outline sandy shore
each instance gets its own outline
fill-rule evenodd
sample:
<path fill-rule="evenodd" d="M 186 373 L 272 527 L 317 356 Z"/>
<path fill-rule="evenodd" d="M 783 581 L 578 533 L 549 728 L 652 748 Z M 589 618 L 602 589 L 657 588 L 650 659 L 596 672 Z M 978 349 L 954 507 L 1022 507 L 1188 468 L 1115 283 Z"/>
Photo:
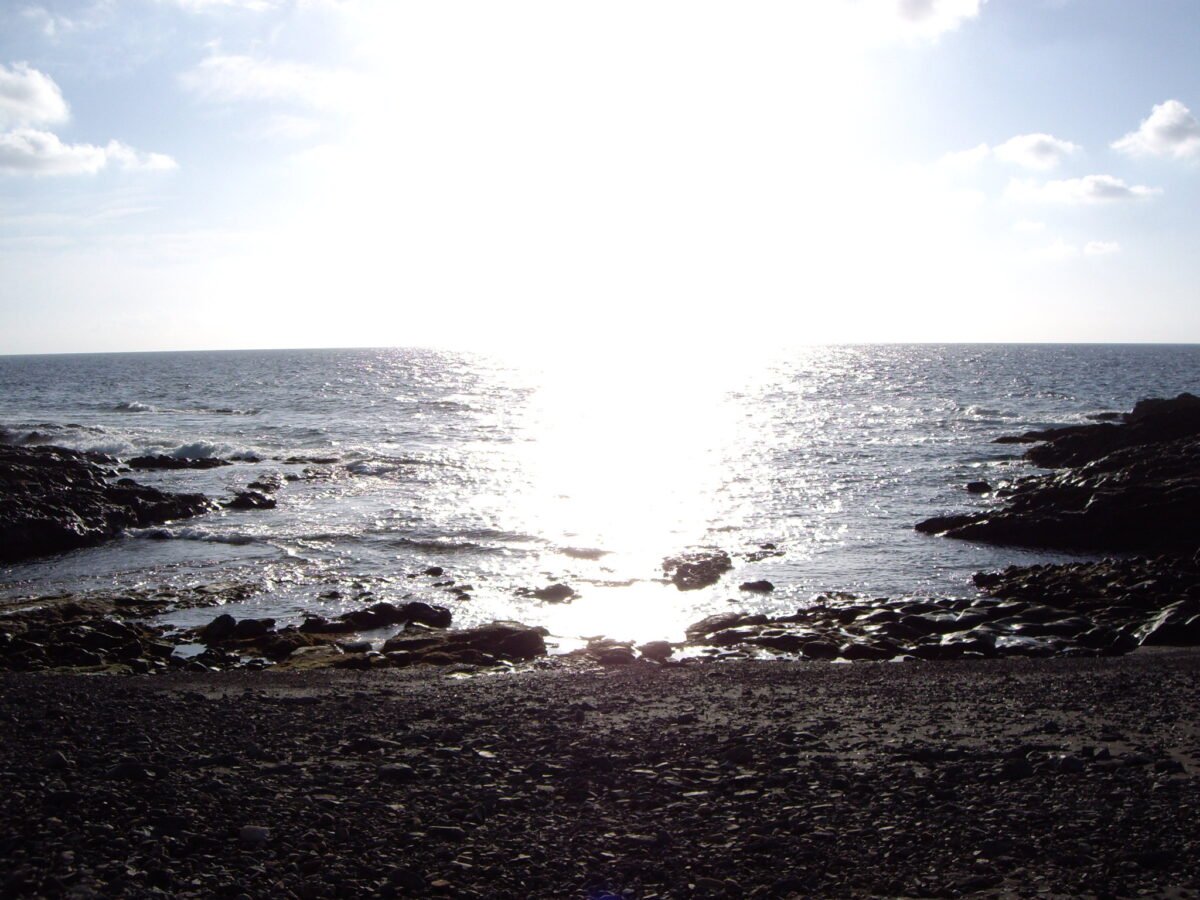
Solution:
<path fill-rule="evenodd" d="M 791 662 L 667 666 L 645 663 L 604 670 L 544 669 L 460 679 L 428 667 L 381 672 L 238 673 L 119 678 L 31 675 L 0 675 L 0 838 L 7 896 L 489 897 L 496 898 L 911 896 L 1197 896 L 1200 888 L 1200 652 L 1143 650 L 1124 658 L 834 664 Z"/>

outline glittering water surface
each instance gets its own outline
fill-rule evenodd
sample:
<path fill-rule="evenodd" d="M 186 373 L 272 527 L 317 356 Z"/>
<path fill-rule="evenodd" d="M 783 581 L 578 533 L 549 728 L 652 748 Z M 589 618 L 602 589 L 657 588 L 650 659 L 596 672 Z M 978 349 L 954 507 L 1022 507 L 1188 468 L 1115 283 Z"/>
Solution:
<path fill-rule="evenodd" d="M 236 465 L 210 471 L 136 472 L 142 483 L 221 496 L 271 472 L 287 476 L 276 510 L 216 513 L 83 551 L 0 570 L 0 590 L 9 595 L 116 586 L 249 582 L 259 590 L 236 614 L 297 617 L 305 610 L 337 615 L 369 589 L 373 600 L 413 597 L 452 606 L 457 625 L 506 618 L 545 625 L 563 641 L 596 634 L 638 639 L 678 637 L 687 623 L 730 606 L 788 612 L 822 589 L 877 594 L 971 595 L 970 575 L 979 569 L 1063 558 L 918 536 L 911 525 L 938 512 L 976 508 L 991 501 L 965 493 L 966 481 L 1003 479 L 1026 470 L 1010 446 L 993 444 L 994 437 L 1129 408 L 1139 398 L 1198 388 L 1200 346 L 992 346 L 882 346 L 806 348 L 771 358 L 639 354 L 587 355 L 531 365 L 433 351 L 367 350 L 182 353 L 0 358 L 0 426 L 8 436 L 128 456 L 146 452 L 234 457 Z M 682 593 L 661 579 L 662 557 L 700 547 L 719 547 L 733 554 L 738 567 L 712 589 Z M 565 581 L 581 595 L 571 604 L 543 604 L 517 592 Z M 472 589 L 470 600 L 458 600 L 426 577 L 406 578 L 433 564 Z M 763 577 L 777 584 L 771 596 L 741 594 L 736 585 Z M 743 555 L 768 542 L 783 554 L 749 563 Z M 208 621 L 212 612 L 175 613 L 179 623 Z"/>

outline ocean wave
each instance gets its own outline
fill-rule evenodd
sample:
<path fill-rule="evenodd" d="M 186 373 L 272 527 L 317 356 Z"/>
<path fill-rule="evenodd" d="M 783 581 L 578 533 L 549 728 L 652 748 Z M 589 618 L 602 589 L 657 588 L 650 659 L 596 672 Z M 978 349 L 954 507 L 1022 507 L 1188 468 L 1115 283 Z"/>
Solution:
<path fill-rule="evenodd" d="M 155 406 L 137 401 L 124 401 L 118 403 L 112 407 L 112 411 L 123 412 L 132 412 L 136 413 L 149 412 L 156 412 L 159 410 Z"/>
<path fill-rule="evenodd" d="M 128 532 L 132 537 L 150 540 L 185 540 L 218 543 L 240 546 L 259 543 L 260 539 L 252 535 L 213 531 L 195 526 L 185 526 L 176 528 L 159 527 L 140 529 L 132 529 Z"/>
<path fill-rule="evenodd" d="M 962 410 L 963 414 L 968 417 L 985 421 L 996 421 L 1016 419 L 1020 417 L 1019 413 L 1010 410 L 1006 410 L 976 405 L 971 405 Z"/>
<path fill-rule="evenodd" d="M 237 461 L 258 462 L 263 458 L 258 452 L 244 447 L 236 447 L 226 444 L 219 444 L 204 440 L 200 440 L 178 446 L 166 452 L 165 455 L 183 459 L 203 459 L 217 457 Z"/>
<path fill-rule="evenodd" d="M 85 452 L 99 453 L 120 458 L 129 454 L 134 447 L 128 440 L 101 427 L 69 423 L 25 423 L 16 425 L 0 426 L 0 443 L 15 446 L 33 446 L 54 445 Z"/>
<path fill-rule="evenodd" d="M 349 472 L 356 475 L 380 477 L 416 467 L 436 467 L 445 466 L 449 464 L 439 460 L 414 457 L 370 457 L 349 462 L 343 467 Z"/>
<path fill-rule="evenodd" d="M 252 416 L 259 415 L 263 410 L 260 408 L 253 408 L 243 409 L 232 407 L 220 407 L 196 406 L 183 411 L 219 415 L 244 416 Z"/>
<path fill-rule="evenodd" d="M 391 541 L 395 545 L 420 550 L 449 553 L 482 551 L 485 552 L 496 552 L 501 548 L 487 547 L 477 543 L 468 541 L 457 541 L 442 539 L 424 539 L 401 537 Z"/>

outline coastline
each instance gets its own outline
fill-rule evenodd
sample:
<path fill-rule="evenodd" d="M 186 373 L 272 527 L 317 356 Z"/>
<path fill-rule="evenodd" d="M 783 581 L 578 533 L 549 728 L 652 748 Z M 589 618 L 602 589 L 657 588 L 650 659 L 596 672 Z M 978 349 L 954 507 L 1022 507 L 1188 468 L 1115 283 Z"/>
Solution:
<path fill-rule="evenodd" d="M 362 593 L 359 606 L 334 618 L 308 616 L 297 626 L 221 613 L 200 629 L 168 631 L 149 622 L 166 609 L 215 606 L 251 587 L 233 583 L 42 598 L 38 608 L 5 610 L 0 639 L 0 760 L 6 896 L 390 896 L 643 898 L 861 896 L 1198 896 L 1193 862 L 1200 845 L 1200 614 L 1200 555 L 1194 553 L 1200 399 L 1183 394 L 1171 401 L 1143 401 L 1121 426 L 1088 425 L 1020 438 L 1075 457 L 1052 472 L 978 490 L 997 494 L 987 512 L 927 519 L 918 530 L 1009 546 L 1061 543 L 1158 551 L 1158 555 L 980 573 L 976 600 L 825 594 L 787 616 L 720 612 L 690 626 L 684 643 L 590 640 L 584 649 L 548 658 L 543 629 L 507 622 L 455 628 L 450 609 L 418 601 L 396 604 Z M 166 509 L 179 498 L 114 478 L 108 462 L 53 449 L 17 452 L 5 527 L 12 533 L 73 537 L 73 504 L 83 502 L 91 542 L 105 539 L 152 500 Z M 733 566 L 724 550 L 703 550 L 663 560 L 680 592 L 720 583 Z M 569 600 L 575 591 L 558 583 L 538 591 L 548 603 Z M 196 657 L 177 654 L 180 641 L 205 645 Z M 408 577 L 445 578 L 442 566 Z M 766 580 L 740 589 L 771 592 Z M 379 642 L 363 636 L 398 627 Z"/>
<path fill-rule="evenodd" d="M 1200 652 L 1144 649 L 1120 658 L 833 664 L 740 662 L 663 667 L 645 663 L 613 669 L 559 667 L 462 679 L 413 671 L 173 674 L 151 679 L 0 675 L 5 790 L 0 807 L 9 896 L 380 896 L 527 897 L 1082 896 L 1195 896 L 1200 884 L 1192 864 L 1200 844 L 1200 736 L 1193 713 L 1200 703 Z"/>

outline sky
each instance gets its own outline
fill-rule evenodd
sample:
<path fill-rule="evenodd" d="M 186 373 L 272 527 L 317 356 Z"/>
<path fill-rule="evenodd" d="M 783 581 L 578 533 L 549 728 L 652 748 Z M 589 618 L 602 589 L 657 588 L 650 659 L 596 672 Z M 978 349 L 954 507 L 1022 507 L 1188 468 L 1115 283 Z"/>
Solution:
<path fill-rule="evenodd" d="M 1200 20 L 1194 0 L 750 0 L 418 0 L 0 0 L 0 353 L 344 346 L 432 346 L 534 353 L 671 348 L 718 355 L 784 344 L 893 341 L 1200 341 Z"/>

